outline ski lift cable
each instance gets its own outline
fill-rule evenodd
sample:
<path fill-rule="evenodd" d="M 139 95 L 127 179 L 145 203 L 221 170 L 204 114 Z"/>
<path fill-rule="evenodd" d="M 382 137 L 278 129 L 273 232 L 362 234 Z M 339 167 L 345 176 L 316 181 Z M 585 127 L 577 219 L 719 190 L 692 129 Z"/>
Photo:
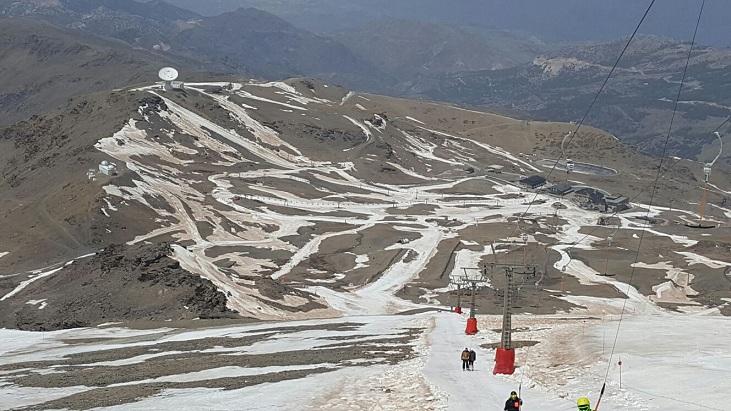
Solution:
<path fill-rule="evenodd" d="M 628 48 L 636 36 L 640 28 L 646 19 L 656 0 L 651 0 L 644 13 L 640 19 L 608 74 L 579 122 L 573 132 L 570 133 L 568 144 L 570 144 L 578 133 L 579 130 L 584 123 L 597 101 L 599 97 L 604 90 L 609 80 L 616 69 Z M 548 179 L 555 170 L 560 161 L 566 158 L 565 152 L 565 148 L 569 134 L 562 139 L 561 146 L 561 155 L 554 163 L 545 178 Z M 519 220 L 527 215 L 538 196 L 536 192 L 532 199 L 528 204 L 525 211 L 522 214 Z M 519 390 L 521 389 L 525 373 L 525 367 L 522 367 L 519 385 Z M 528 350 L 524 364 L 528 364 L 531 351 Z M 510 236 L 513 237 L 517 231 L 518 227 L 516 225 L 516 231 Z"/>
<path fill-rule="evenodd" d="M 586 120 L 590 113 L 613 74 L 636 35 L 642 25 L 650 12 L 656 0 L 651 0 L 648 6 L 634 30 L 627 41 L 618 57 L 601 86 L 595 95 L 591 103 L 571 134 L 567 144 L 570 144 L 577 135 L 579 130 Z M 556 160 L 546 176 L 546 181 L 553 174 L 560 161 L 566 158 L 565 148 L 569 134 L 567 134 L 561 141 L 561 156 Z M 521 218 L 525 217 L 530 210 L 533 204 L 538 197 L 536 192 L 532 199 L 521 216 Z M 518 386 L 519 391 L 523 386 L 523 379 L 525 376 L 525 367 L 521 367 L 520 380 Z M 529 364 L 530 349 L 526 355 L 525 364 Z"/>
<path fill-rule="evenodd" d="M 577 126 L 575 130 L 571 135 L 571 140 L 575 137 L 576 133 L 583 124 L 589 112 L 595 103 L 606 84 L 612 73 L 621 59 L 627 48 L 635 36 L 641 25 L 646 18 L 655 1 L 653 0 L 649 5 L 632 35 L 628 41 L 613 68 L 597 94 L 582 120 Z M 663 161 L 658 168 L 658 174 L 663 178 L 679 164 L 682 159 L 676 159 L 673 164 L 664 171 L 662 171 Z M 568 251 L 575 246 L 584 241 L 601 227 L 596 227 L 583 237 L 573 243 Z M 695 40 L 695 34 L 698 28 L 696 25 L 696 29 L 688 56 L 688 60 L 684 69 L 683 83 L 687 72 L 687 68 Z M 728 116 L 724 121 L 715 128 L 714 133 L 720 130 L 731 121 L 731 116 Z M 529 211 L 538 194 L 536 194 L 522 215 L 525 216 Z M 673 119 L 677 110 L 679 96 L 682 91 L 682 83 L 675 104 L 673 115 Z M 667 149 L 667 144 L 669 140 L 669 134 L 666 138 L 666 143 L 663 150 L 663 155 L 662 159 L 664 160 Z M 645 193 L 645 190 L 642 190 L 629 200 L 634 201 L 641 195 Z M 550 177 L 559 162 L 556 161 L 546 177 Z M 619 325 L 617 334 L 613 343 L 612 351 L 612 355 L 616 348 L 617 338 L 619 330 Z M 525 371 L 522 369 L 519 385 L 521 388 Z M 613 217 L 620 213 L 618 209 L 609 216 Z M 653 183 L 653 187 L 657 188 L 658 177 Z M 563 147 L 567 137 L 562 140 L 562 156 L 563 154 Z M 626 299 L 622 311 L 622 316 L 626 308 Z M 605 387 L 609 369 L 605 377 L 604 385 Z M 670 126 L 668 133 L 672 131 L 672 126 Z M 525 364 L 529 362 L 526 357 Z M 653 203 L 651 199 L 650 206 Z M 570 256 L 570 262 L 573 258 Z M 700 14 L 699 19 L 697 23 L 700 21 Z M 653 197 L 655 190 L 653 190 Z M 527 355 L 529 357 L 530 351 Z M 639 246 L 638 251 L 639 254 Z"/>
<path fill-rule="evenodd" d="M 731 115 L 727 117 L 724 122 L 719 125 L 712 133 L 714 133 L 719 132 L 722 127 L 728 123 L 731 119 Z"/>
<path fill-rule="evenodd" d="M 629 46 L 636 36 L 643 23 L 646 19 L 656 0 L 651 0 L 648 6 L 622 50 L 610 71 L 604 80 L 601 86 L 595 95 L 591 103 L 584 114 L 581 119 L 577 124 L 573 132 L 568 133 L 562 140 L 561 147 L 562 154 L 556 160 L 546 176 L 546 180 L 552 175 L 560 161 L 566 158 L 564 151 L 564 146 L 570 144 L 577 135 L 579 130 L 583 125 L 588 116 L 607 84 L 627 50 Z M 539 194 L 537 191 L 529 202 L 525 210 L 518 218 L 519 220 L 525 217 L 529 212 L 536 200 Z M 510 237 L 514 237 L 519 230 L 519 226 L 516 221 L 516 226 Z M 566 140 L 570 134 L 570 138 L 567 144 Z"/>
<path fill-rule="evenodd" d="M 696 402 L 691 402 L 678 398 L 673 397 L 666 395 L 656 393 L 641 389 L 629 384 L 623 383 L 621 388 L 631 391 L 657 398 L 660 398 L 687 405 L 691 406 L 699 410 L 703 410 L 722 411 L 726 411 L 707 404 Z M 598 378 L 602 376 L 588 370 L 588 374 Z"/>
<path fill-rule="evenodd" d="M 650 197 L 649 206 L 646 215 L 648 219 L 660 179 L 662 167 L 667 153 L 667 149 L 671 135 L 674 121 L 685 81 L 697 34 L 700 24 L 706 0 L 702 0 L 686 61 L 675 101 L 673 111 L 665 139 L 660 165 L 655 179 L 653 185 Z M 600 402 L 604 392 L 615 352 L 628 299 L 624 299 L 610 355 L 599 400 Z M 642 243 L 647 230 L 643 228 L 640 235 L 634 261 L 627 284 L 627 295 L 632 285 L 632 281 L 636 271 L 635 265 L 639 260 Z M 599 402 L 596 408 L 598 409 Z"/>
<path fill-rule="evenodd" d="M 581 118 L 574 129 L 565 145 L 570 145 L 574 138 L 577 136 L 578 132 L 583 125 L 605 88 L 607 84 L 639 30 L 656 1 L 657 0 L 651 0 L 648 6 L 640 20 L 624 46 L 605 79 Z M 560 161 L 565 159 L 565 155 L 562 153 L 558 159 L 554 163 L 545 178 L 546 180 L 552 175 Z M 533 199 L 529 202 L 525 212 L 521 215 L 524 217 L 529 211 L 539 194 L 535 192 Z M 562 150 L 563 150 L 565 138 L 562 142 Z"/>

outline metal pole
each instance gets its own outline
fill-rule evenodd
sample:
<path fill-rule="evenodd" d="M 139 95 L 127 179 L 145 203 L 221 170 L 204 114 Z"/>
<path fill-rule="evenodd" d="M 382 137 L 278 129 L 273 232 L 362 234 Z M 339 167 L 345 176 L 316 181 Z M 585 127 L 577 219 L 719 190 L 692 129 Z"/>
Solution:
<path fill-rule="evenodd" d="M 526 262 L 527 256 L 527 250 L 528 244 L 527 246 L 527 241 L 525 241 L 523 247 L 523 264 L 527 263 Z"/>
<path fill-rule="evenodd" d="M 512 270 L 510 267 L 506 267 L 505 270 L 506 285 L 504 290 L 503 319 L 501 343 L 501 348 L 507 349 L 511 349 L 511 329 L 512 331 L 511 316 Z"/>
<path fill-rule="evenodd" d="M 622 365 L 621 356 L 620 359 L 618 363 L 619 367 L 619 388 L 621 391 L 622 383 Z"/>
<path fill-rule="evenodd" d="M 476 288 L 476 284 L 473 280 L 472 285 L 471 305 L 470 312 L 470 318 L 474 318 L 475 316 L 475 300 Z"/>

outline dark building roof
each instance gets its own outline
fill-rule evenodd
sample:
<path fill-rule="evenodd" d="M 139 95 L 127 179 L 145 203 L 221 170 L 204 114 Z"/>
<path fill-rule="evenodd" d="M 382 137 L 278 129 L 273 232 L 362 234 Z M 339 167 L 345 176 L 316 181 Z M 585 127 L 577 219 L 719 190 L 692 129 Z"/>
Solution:
<path fill-rule="evenodd" d="M 534 188 L 539 187 L 546 184 L 546 180 L 544 177 L 536 175 L 535 175 L 524 178 L 520 180 L 520 184 L 521 183 L 529 187 Z"/>
<path fill-rule="evenodd" d="M 595 204 L 602 204 L 606 196 L 606 195 L 597 189 L 585 187 L 578 190 L 575 193 L 586 196 L 589 201 Z"/>
<path fill-rule="evenodd" d="M 564 182 L 554 185 L 548 189 L 550 193 L 556 194 L 563 195 L 572 191 L 573 189 L 572 185 L 566 182 Z"/>

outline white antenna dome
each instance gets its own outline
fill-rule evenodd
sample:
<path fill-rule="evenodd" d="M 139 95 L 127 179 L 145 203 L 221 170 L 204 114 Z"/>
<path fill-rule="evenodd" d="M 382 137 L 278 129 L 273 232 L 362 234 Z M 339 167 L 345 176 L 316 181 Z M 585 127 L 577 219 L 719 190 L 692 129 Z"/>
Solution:
<path fill-rule="evenodd" d="M 165 67 L 160 70 L 158 74 L 160 79 L 168 82 L 176 80 L 179 74 L 177 70 L 175 68 L 171 67 Z"/>

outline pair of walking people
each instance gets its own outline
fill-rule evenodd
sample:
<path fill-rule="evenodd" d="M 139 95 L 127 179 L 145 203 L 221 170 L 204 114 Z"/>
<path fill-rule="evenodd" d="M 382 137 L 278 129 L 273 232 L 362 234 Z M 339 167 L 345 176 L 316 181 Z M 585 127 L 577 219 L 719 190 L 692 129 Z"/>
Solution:
<path fill-rule="evenodd" d="M 461 352 L 462 368 L 463 371 L 468 370 L 474 371 L 474 363 L 476 359 L 476 355 L 475 351 L 466 348 Z"/>

